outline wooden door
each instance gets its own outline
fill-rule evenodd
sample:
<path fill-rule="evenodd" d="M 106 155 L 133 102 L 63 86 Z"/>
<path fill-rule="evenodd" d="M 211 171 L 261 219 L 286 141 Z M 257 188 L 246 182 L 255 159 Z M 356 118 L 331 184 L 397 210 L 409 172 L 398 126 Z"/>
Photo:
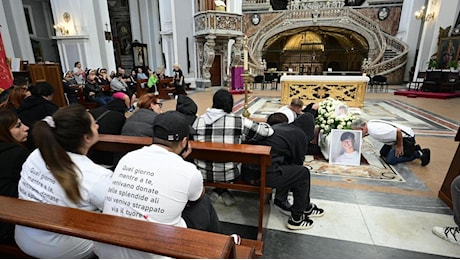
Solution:
<path fill-rule="evenodd" d="M 211 69 L 210 67 L 211 81 L 211 85 L 214 86 L 220 86 L 222 85 L 221 70 L 221 55 L 215 55 L 215 57 Z"/>
<path fill-rule="evenodd" d="M 32 80 L 32 84 L 35 84 L 37 82 L 48 82 L 54 89 L 54 93 L 52 102 L 56 104 L 59 108 L 67 105 L 67 103 L 64 96 L 64 92 L 62 84 L 62 74 L 61 69 L 59 64 L 55 63 L 53 64 L 29 64 L 28 68 L 29 68 L 30 75 Z"/>

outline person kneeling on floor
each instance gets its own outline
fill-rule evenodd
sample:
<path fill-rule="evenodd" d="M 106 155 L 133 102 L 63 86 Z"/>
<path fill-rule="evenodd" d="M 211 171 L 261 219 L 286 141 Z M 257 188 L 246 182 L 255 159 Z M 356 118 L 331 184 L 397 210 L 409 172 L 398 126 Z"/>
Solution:
<path fill-rule="evenodd" d="M 421 160 L 421 165 L 424 166 L 428 165 L 430 161 L 430 149 L 427 148 L 423 149 L 419 145 L 415 143 L 415 135 L 412 128 L 395 123 L 381 120 L 370 120 L 366 122 L 364 119 L 358 118 L 352 122 L 351 127 L 354 130 L 361 130 L 363 138 L 368 135 L 375 139 L 375 140 L 384 144 L 380 151 L 380 154 L 388 164 L 393 165 L 398 163 L 412 161 L 418 158 Z M 406 140 L 410 140 L 407 143 Z"/>

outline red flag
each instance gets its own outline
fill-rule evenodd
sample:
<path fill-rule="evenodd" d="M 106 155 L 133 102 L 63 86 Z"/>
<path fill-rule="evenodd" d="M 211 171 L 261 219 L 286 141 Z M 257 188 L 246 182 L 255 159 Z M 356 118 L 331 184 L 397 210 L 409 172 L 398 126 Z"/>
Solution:
<path fill-rule="evenodd" d="M 7 89 L 12 86 L 13 82 L 13 77 L 9 66 L 7 61 L 6 54 L 3 43 L 2 37 L 0 31 L 0 88 L 5 89 Z"/>

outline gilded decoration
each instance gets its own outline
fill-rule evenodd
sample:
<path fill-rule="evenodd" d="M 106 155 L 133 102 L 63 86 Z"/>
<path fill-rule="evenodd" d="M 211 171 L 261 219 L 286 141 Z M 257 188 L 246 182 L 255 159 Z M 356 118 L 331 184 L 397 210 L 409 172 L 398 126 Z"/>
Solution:
<path fill-rule="evenodd" d="M 350 107 L 357 107 L 362 108 L 364 105 L 364 97 L 367 85 L 367 81 L 363 80 L 350 81 L 346 82 L 341 81 L 337 81 L 332 78 L 328 81 L 318 81 L 310 80 L 311 82 L 305 80 L 289 81 L 282 80 L 281 85 L 281 104 L 289 104 L 292 98 L 298 98 L 302 100 L 307 104 L 313 102 L 320 102 L 328 98 L 332 98 L 341 101 Z"/>

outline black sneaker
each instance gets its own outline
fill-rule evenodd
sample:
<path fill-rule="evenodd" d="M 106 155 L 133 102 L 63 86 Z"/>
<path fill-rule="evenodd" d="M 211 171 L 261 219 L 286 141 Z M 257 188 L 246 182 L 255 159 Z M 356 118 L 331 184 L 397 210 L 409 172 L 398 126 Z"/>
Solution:
<path fill-rule="evenodd" d="M 275 199 L 274 202 L 275 207 L 283 214 L 287 216 L 290 216 L 291 214 L 291 209 L 292 205 L 290 204 L 288 200 L 287 200 L 283 202 L 280 201 Z"/>
<path fill-rule="evenodd" d="M 293 230 L 305 230 L 310 229 L 313 225 L 313 221 L 310 219 L 309 219 L 304 213 L 299 220 L 295 220 L 292 216 L 290 217 L 287 224 L 287 228 Z"/>
<path fill-rule="evenodd" d="M 421 161 L 421 165 L 424 166 L 428 165 L 430 161 L 430 149 L 426 148 L 424 149 L 422 149 L 422 153 L 423 153 L 421 157 L 420 156 Z"/>
<path fill-rule="evenodd" d="M 416 144 L 415 147 L 415 151 L 418 152 L 416 151 L 421 151 L 422 150 L 420 145 Z"/>
<path fill-rule="evenodd" d="M 320 217 L 324 215 L 324 210 L 317 207 L 317 205 L 313 203 L 310 203 L 310 209 L 309 209 L 304 212 L 306 216 L 311 217 Z"/>

